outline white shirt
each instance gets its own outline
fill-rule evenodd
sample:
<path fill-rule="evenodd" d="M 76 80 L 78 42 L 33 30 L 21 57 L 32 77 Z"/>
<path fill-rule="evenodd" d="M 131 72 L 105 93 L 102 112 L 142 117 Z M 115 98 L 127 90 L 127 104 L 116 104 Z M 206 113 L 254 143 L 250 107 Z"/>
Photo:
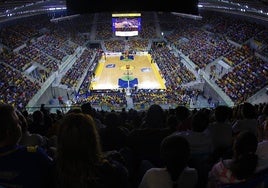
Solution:
<path fill-rule="evenodd" d="M 172 188 L 173 184 L 172 180 L 166 168 L 152 168 L 148 170 L 147 170 L 143 177 L 141 182 L 139 186 L 139 188 Z M 193 188 L 195 187 L 197 183 L 198 177 L 196 169 L 192 168 L 186 167 L 180 176 L 177 181 L 178 187 L 183 188 Z"/>
<path fill-rule="evenodd" d="M 258 143 L 258 145 L 256 153 L 257 154 L 259 159 L 258 160 L 258 164 L 256 169 L 257 173 L 258 171 L 263 170 L 267 168 L 268 168 L 268 140 L 263 140 L 263 141 Z"/>

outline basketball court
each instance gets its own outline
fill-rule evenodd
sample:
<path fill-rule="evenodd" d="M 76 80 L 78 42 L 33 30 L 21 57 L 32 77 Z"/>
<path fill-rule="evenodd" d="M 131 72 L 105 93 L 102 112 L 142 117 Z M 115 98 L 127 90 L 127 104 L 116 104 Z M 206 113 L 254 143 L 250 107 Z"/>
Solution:
<path fill-rule="evenodd" d="M 154 63 L 151 63 L 151 58 L 149 54 L 145 55 L 135 55 L 131 56 L 131 58 L 120 55 L 103 56 L 100 61 L 95 72 L 95 76 L 91 82 L 90 88 L 94 90 L 101 89 L 116 89 L 132 87 L 136 87 L 139 89 L 165 89 L 165 82 L 160 75 L 158 66 Z"/>

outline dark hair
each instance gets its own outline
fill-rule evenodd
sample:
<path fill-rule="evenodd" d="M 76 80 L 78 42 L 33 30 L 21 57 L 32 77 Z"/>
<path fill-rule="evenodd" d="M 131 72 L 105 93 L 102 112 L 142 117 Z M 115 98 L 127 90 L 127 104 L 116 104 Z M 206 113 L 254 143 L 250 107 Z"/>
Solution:
<path fill-rule="evenodd" d="M 232 117 L 232 109 L 230 107 L 222 105 L 220 105 L 216 107 L 215 110 L 215 120 L 218 122 L 224 122 Z"/>
<path fill-rule="evenodd" d="M 160 105 L 156 104 L 152 104 L 149 108 L 146 113 L 146 126 L 150 128 L 163 128 L 166 120 L 165 114 L 163 109 Z"/>
<path fill-rule="evenodd" d="M 86 114 L 91 114 L 92 112 L 92 107 L 90 103 L 88 102 L 84 103 L 81 105 L 81 111 Z"/>
<path fill-rule="evenodd" d="M 196 132 L 203 132 L 207 127 L 209 123 L 209 112 L 204 109 L 202 109 L 200 110 L 193 115 L 192 120 L 192 130 Z"/>
<path fill-rule="evenodd" d="M 242 131 L 237 136 L 233 146 L 234 154 L 234 158 L 230 168 L 232 172 L 233 172 L 237 179 L 244 179 L 250 177 L 255 171 L 257 164 L 258 158 L 256 154 L 255 153 L 257 149 L 257 147 L 258 141 L 256 136 L 252 132 L 248 131 Z"/>
<path fill-rule="evenodd" d="M 177 121 L 176 115 L 171 114 L 169 115 L 168 115 L 167 119 L 166 124 L 169 129 L 174 132 L 174 130 L 175 132 L 178 124 L 178 119 Z"/>
<path fill-rule="evenodd" d="M 28 129 L 28 122 L 25 117 L 22 113 L 23 112 L 21 112 L 17 110 L 16 113 L 18 115 L 19 121 L 20 126 L 23 133 L 25 133 Z"/>
<path fill-rule="evenodd" d="M 255 107 L 250 103 L 246 102 L 242 104 L 242 113 L 245 118 L 247 118 L 251 119 L 256 118 L 257 112 L 256 114 L 256 110 Z"/>
<path fill-rule="evenodd" d="M 120 119 L 119 115 L 115 112 L 106 112 L 108 113 L 104 115 L 104 123 L 107 127 L 111 128 L 112 127 L 118 127 L 120 124 Z"/>
<path fill-rule="evenodd" d="M 19 118 L 17 117 L 15 108 L 12 105 L 8 104 L 2 104 L 4 103 L 0 104 L 0 142 L 6 140 L 4 139 L 9 139 L 12 143 L 13 144 L 14 144 L 19 141 L 19 140 L 21 136 L 21 130 L 19 124 Z M 7 137 L 8 135 L 8 138 Z"/>
<path fill-rule="evenodd" d="M 160 149 L 160 155 L 163 161 L 166 166 L 167 170 L 170 175 L 173 182 L 173 188 L 177 187 L 177 180 L 180 175 L 186 166 L 190 157 L 190 146 L 188 142 L 184 137 L 176 135 L 172 135 L 167 137 L 162 141 Z"/>
<path fill-rule="evenodd" d="M 185 106 L 178 106 L 175 108 L 176 116 L 178 121 L 183 121 L 187 119 L 190 115 L 190 110 Z"/>
<path fill-rule="evenodd" d="M 44 119 L 44 114 L 41 110 L 37 110 L 33 112 L 32 117 L 34 122 L 39 122 Z"/>
<path fill-rule="evenodd" d="M 89 115 L 81 113 L 69 113 L 64 116 L 60 121 L 59 126 L 59 130 L 57 144 L 57 174 L 58 178 L 57 182 L 59 185 L 59 187 L 87 187 L 84 185 L 90 185 L 94 186 L 96 178 L 96 170 L 98 165 L 102 163 L 104 159 L 102 155 L 101 150 L 98 132 L 97 132 L 93 118 Z"/>

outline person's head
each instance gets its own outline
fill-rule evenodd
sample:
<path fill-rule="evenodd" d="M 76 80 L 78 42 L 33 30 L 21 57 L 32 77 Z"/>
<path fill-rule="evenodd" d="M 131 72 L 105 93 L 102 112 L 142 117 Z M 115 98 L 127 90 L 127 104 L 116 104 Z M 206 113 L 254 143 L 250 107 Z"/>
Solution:
<path fill-rule="evenodd" d="M 255 169 L 257 165 L 258 158 L 256 154 L 255 153 L 257 149 L 258 142 L 257 138 L 254 133 L 253 133 L 249 131 L 241 131 L 237 136 L 234 142 L 233 147 L 233 154 L 234 152 L 233 161 L 231 167 L 231 169 L 235 176 L 239 179 L 244 179 L 250 177 L 255 171 Z"/>
<path fill-rule="evenodd" d="M 93 118 L 89 115 L 81 113 L 69 113 L 64 116 L 59 122 L 58 136 L 57 139 L 57 150 L 56 159 L 57 169 L 58 183 L 60 187 L 77 187 L 84 187 L 84 185 L 91 181 L 95 178 L 96 172 L 97 167 L 103 160 L 99 138 L 95 125 Z M 87 179 L 92 177 L 93 179 Z"/>
<path fill-rule="evenodd" d="M 85 102 L 87 103 L 84 103 L 81 105 L 81 109 L 83 113 L 88 114 L 92 114 L 92 107 L 90 103 L 89 102 Z"/>
<path fill-rule="evenodd" d="M 44 114 L 41 110 L 37 110 L 33 112 L 32 117 L 34 122 L 39 122 L 40 123 L 44 121 Z"/>
<path fill-rule="evenodd" d="M 175 110 L 175 113 L 178 121 L 181 122 L 185 121 L 188 117 L 189 119 L 190 114 L 190 110 L 185 106 L 177 106 Z"/>
<path fill-rule="evenodd" d="M 209 123 L 209 115 L 208 111 L 207 111 L 203 109 L 200 110 L 193 115 L 192 120 L 192 130 L 196 132 L 203 132 L 207 127 Z"/>
<path fill-rule="evenodd" d="M 92 162 L 98 162 L 99 158 L 101 155 L 101 149 L 100 145 L 98 132 L 97 132 L 93 118 L 89 115 L 81 113 L 69 113 L 64 116 L 59 122 L 58 143 L 58 153 L 60 158 L 68 161 L 86 161 L 90 160 Z"/>
<path fill-rule="evenodd" d="M 177 129 L 178 123 L 178 119 L 177 121 L 176 115 L 171 114 L 169 115 L 168 115 L 166 124 L 168 128 L 172 131 L 176 131 Z"/>
<path fill-rule="evenodd" d="M 161 158 L 166 166 L 167 169 L 170 175 L 173 182 L 177 182 L 176 181 L 182 172 L 185 167 L 186 167 L 190 157 L 190 146 L 188 142 L 184 137 L 176 135 L 171 135 L 169 136 L 165 137 L 161 144 L 160 149 L 160 154 Z"/>
<path fill-rule="evenodd" d="M 230 119 L 232 116 L 232 109 L 230 107 L 222 105 L 220 105 L 216 107 L 215 110 L 215 120 L 218 122 L 224 122 L 230 120 Z"/>
<path fill-rule="evenodd" d="M 160 105 L 156 104 L 152 104 L 147 111 L 146 116 L 146 122 L 148 127 L 153 128 L 162 128 L 164 126 L 165 122 L 165 114 L 163 109 Z"/>
<path fill-rule="evenodd" d="M 250 103 L 246 102 L 242 104 L 242 114 L 244 118 L 251 119 L 256 118 L 256 108 Z"/>
<path fill-rule="evenodd" d="M 67 113 L 67 114 L 72 113 L 82 113 L 82 110 L 79 108 L 72 108 L 68 110 Z"/>
<path fill-rule="evenodd" d="M 19 119 L 13 106 L 12 106 L 8 104 L 0 104 L 0 146 L 4 146 L 13 145 L 19 142 L 19 141 L 21 137 L 21 129 L 19 125 Z"/>
<path fill-rule="evenodd" d="M 110 128 L 114 127 L 114 128 L 119 126 L 120 124 L 120 119 L 119 115 L 115 112 L 107 112 L 109 113 L 105 114 L 104 120 L 104 124 L 108 127 Z"/>

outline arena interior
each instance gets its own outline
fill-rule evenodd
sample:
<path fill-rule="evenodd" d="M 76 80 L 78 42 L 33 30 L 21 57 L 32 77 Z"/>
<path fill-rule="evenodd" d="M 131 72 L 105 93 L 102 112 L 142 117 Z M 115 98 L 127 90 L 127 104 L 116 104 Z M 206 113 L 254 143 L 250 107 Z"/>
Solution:
<path fill-rule="evenodd" d="M 172 12 L 140 11 L 137 16 L 140 24 L 136 33 L 130 36 L 123 34 L 118 37 L 112 23 L 113 12 L 95 12 L 69 15 L 65 4 L 60 1 L 34 2 L 24 5 L 23 1 L 18 3 L 6 2 L 1 8 L 1 23 L 0 44 L 1 54 L 0 58 L 1 74 L 1 93 L 0 100 L 13 105 L 20 109 L 25 109 L 32 112 L 42 104 L 54 111 L 58 109 L 67 110 L 88 100 L 96 109 L 109 110 L 133 109 L 138 110 L 146 110 L 153 103 L 159 104 L 165 109 L 173 108 L 179 105 L 185 105 L 191 109 L 204 107 L 213 108 L 220 104 L 234 106 L 246 101 L 256 104 L 267 102 L 267 55 L 267 16 L 264 11 L 252 11 L 249 6 L 258 5 L 258 2 L 243 6 L 238 3 L 206 2 L 199 2 L 199 10 L 198 15 Z M 163 82 L 164 87 L 156 88 L 148 87 L 153 84 L 149 78 L 147 82 L 148 88 L 142 86 L 137 83 L 123 86 L 115 83 L 116 87 L 108 87 L 108 83 L 99 89 L 92 87 L 99 77 L 100 73 L 96 76 L 98 68 L 103 60 L 112 56 L 125 57 L 136 57 L 146 55 L 159 72 L 158 79 Z M 108 81 L 115 73 L 104 73 Z M 241 6 L 249 7 L 241 12 Z M 221 7 L 230 6 L 228 10 Z M 130 17 L 126 13 L 125 17 Z"/>
<path fill-rule="evenodd" d="M 110 0 L 96 0 L 98 6 L 90 0 L 0 0 L 0 188 L 143 188 L 268 188 L 268 13 L 268 0 L 186 0 L 184 4 L 178 5 L 181 1 L 156 1 L 152 3 L 136 0 L 117 4 Z M 180 9 L 191 1 L 197 3 L 193 10 Z M 79 6 L 84 8 L 81 12 L 77 11 Z M 168 9 L 162 3 L 169 5 Z"/>

